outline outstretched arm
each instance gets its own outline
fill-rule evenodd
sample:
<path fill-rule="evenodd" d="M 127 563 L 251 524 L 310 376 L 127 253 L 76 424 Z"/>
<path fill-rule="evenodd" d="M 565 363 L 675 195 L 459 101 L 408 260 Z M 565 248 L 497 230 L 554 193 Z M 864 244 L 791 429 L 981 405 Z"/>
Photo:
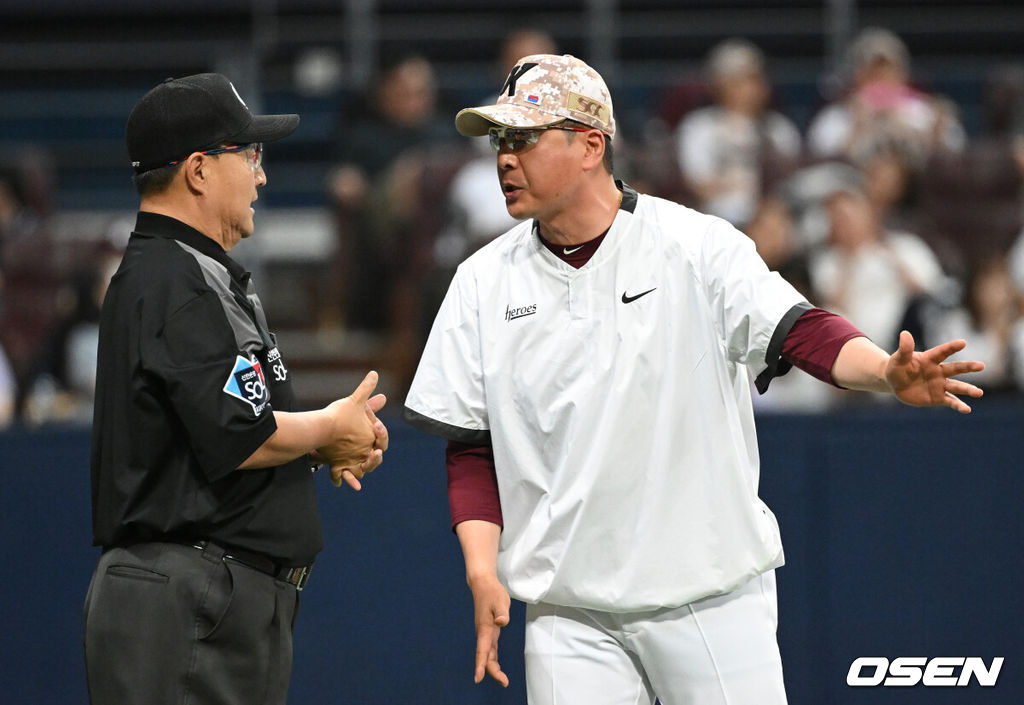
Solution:
<path fill-rule="evenodd" d="M 964 395 L 975 398 L 982 396 L 982 390 L 974 385 L 954 378 L 959 375 L 984 370 L 984 364 L 977 361 L 945 362 L 948 357 L 964 349 L 967 343 L 963 340 L 950 341 L 925 351 L 914 351 L 914 339 L 908 331 L 900 333 L 899 348 L 891 356 L 865 337 L 852 338 L 843 345 L 832 368 L 832 376 L 836 383 L 845 388 L 893 394 L 903 403 L 913 406 L 944 405 L 962 413 L 969 413 L 971 408 L 956 395 Z"/>

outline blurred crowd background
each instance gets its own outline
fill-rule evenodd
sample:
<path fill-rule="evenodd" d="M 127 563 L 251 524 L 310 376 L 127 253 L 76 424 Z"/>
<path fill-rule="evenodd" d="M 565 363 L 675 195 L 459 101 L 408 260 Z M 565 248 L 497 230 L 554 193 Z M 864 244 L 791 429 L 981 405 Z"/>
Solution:
<path fill-rule="evenodd" d="M 611 86 L 618 126 L 615 173 L 636 189 L 721 216 L 753 238 L 764 260 L 820 306 L 846 315 L 880 346 L 893 350 L 899 330 L 910 329 L 921 347 L 959 336 L 969 340 L 968 355 L 989 365 L 975 380 L 992 396 L 1024 395 L 1024 4 L 885 0 L 574 0 L 500 2 L 441 0 L 233 0 L 134 3 L 124 0 L 25 3 L 3 0 L 0 6 L 0 424 L 90 423 L 99 305 L 133 224 L 136 202 L 123 136 L 124 121 L 136 99 L 165 77 L 215 70 L 230 76 L 253 111 L 301 113 L 299 131 L 266 150 L 267 187 L 259 194 L 256 235 L 231 253 L 253 272 L 271 322 L 290 361 L 300 398 L 312 406 L 346 393 L 369 366 L 381 370 L 384 389 L 399 403 L 456 264 L 509 226 L 487 141 L 460 138 L 452 122 L 458 108 L 491 103 L 516 58 L 534 52 L 572 53 L 595 65 Z M 792 371 L 756 402 L 760 411 L 819 412 L 845 405 L 892 403 L 876 396 L 845 394 Z"/>

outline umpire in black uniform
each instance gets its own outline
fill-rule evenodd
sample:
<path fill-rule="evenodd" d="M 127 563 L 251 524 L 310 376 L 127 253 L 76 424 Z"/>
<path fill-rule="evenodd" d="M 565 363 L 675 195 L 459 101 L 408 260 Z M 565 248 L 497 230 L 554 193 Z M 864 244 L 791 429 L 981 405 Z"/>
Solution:
<path fill-rule="evenodd" d="M 252 204 L 267 178 L 262 166 L 263 144 L 289 135 L 300 121 L 297 115 L 254 116 L 224 75 L 202 74 L 164 82 L 140 99 L 128 119 L 126 137 L 141 203 L 136 225 L 102 308 L 91 464 L 94 544 L 104 547 L 85 604 L 85 651 L 90 700 L 95 705 L 225 704 L 282 704 L 286 701 L 292 656 L 292 631 L 299 595 L 323 541 L 309 457 L 329 465 L 335 485 L 344 480 L 358 490 L 362 476 L 380 464 L 388 433 L 374 414 L 385 404 L 383 395 L 370 396 L 378 379 L 372 371 L 352 395 L 316 411 L 295 412 L 289 372 L 248 275 L 226 252 L 254 231 Z"/>

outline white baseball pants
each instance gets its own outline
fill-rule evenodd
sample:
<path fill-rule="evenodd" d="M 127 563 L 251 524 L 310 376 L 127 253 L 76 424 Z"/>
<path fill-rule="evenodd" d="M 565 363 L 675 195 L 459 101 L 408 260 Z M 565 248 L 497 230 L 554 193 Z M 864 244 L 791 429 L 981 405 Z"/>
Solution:
<path fill-rule="evenodd" d="M 656 697 L 662 705 L 786 705 L 780 654 L 776 640 L 777 612 L 774 571 L 769 571 L 729 594 L 706 598 L 684 606 L 639 613 L 618 614 L 541 603 L 526 606 L 525 659 L 529 705 L 653 705 Z"/>

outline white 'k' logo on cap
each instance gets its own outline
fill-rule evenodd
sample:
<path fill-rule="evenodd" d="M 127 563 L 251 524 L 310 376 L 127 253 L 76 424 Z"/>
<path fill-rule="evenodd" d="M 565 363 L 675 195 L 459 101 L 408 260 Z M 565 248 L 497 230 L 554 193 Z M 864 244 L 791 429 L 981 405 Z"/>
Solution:
<path fill-rule="evenodd" d="M 229 80 L 229 85 L 236 97 L 243 106 L 248 110 L 248 107 L 244 101 L 240 96 L 233 84 Z"/>

